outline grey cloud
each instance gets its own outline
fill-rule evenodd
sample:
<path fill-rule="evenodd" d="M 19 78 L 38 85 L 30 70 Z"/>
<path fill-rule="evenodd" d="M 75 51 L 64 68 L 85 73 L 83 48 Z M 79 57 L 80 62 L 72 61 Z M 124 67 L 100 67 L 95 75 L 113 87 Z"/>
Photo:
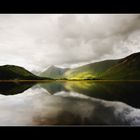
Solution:
<path fill-rule="evenodd" d="M 34 69 L 43 69 L 49 65 L 70 65 L 78 63 L 103 60 L 106 59 L 123 57 L 127 55 L 136 51 L 140 51 L 139 37 L 140 33 L 140 14 L 116 14 L 118 15 L 110 14 L 78 14 L 66 15 L 68 14 L 60 15 L 51 14 L 45 15 L 46 14 L 40 15 L 26 15 L 22 14 L 20 15 L 12 14 L 10 15 L 0 15 L 0 55 L 2 56 L 0 60 L 0 64 L 14 64 L 23 66 L 31 70 Z M 9 55 L 11 59 L 8 58 Z M 16 60 L 11 60 L 14 58 Z"/>

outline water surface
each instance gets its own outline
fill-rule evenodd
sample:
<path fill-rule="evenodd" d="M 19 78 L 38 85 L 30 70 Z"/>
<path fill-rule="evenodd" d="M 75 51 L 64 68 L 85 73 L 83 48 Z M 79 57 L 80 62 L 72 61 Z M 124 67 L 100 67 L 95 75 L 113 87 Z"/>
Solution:
<path fill-rule="evenodd" d="M 140 82 L 112 82 L 94 81 L 88 80 L 90 81 L 53 81 L 42 83 L 0 83 L 0 125 L 62 125 L 69 124 L 73 125 L 75 124 L 80 125 L 84 124 L 89 125 L 140 125 Z"/>

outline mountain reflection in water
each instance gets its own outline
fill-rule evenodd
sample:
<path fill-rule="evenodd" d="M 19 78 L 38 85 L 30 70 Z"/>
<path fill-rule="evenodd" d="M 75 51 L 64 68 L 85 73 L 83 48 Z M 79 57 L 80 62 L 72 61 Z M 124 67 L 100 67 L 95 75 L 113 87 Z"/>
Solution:
<path fill-rule="evenodd" d="M 12 95 L 21 93 L 30 88 L 35 84 L 33 83 L 13 83 L 15 82 L 4 83 L 0 82 L 0 94 L 7 95 Z"/>
<path fill-rule="evenodd" d="M 53 82 L 40 84 L 40 86 L 48 91 L 49 93 L 54 94 L 58 92 L 63 91 L 70 92 L 70 91 L 83 94 L 92 97 L 102 99 L 110 101 L 120 101 L 128 104 L 134 107 L 139 108 L 140 108 L 140 82 L 107 82 L 83 81 L 68 81 L 66 82 Z"/>
<path fill-rule="evenodd" d="M 0 83 L 0 125 L 56 125 L 75 124 L 104 125 L 140 125 L 140 109 L 139 111 L 140 105 L 139 101 L 140 99 L 140 82 L 106 82 L 84 81 L 66 81 L 58 82 L 54 81 L 56 82 L 39 83 L 35 85 L 30 83 Z M 10 96 L 4 96 L 8 94 Z"/>

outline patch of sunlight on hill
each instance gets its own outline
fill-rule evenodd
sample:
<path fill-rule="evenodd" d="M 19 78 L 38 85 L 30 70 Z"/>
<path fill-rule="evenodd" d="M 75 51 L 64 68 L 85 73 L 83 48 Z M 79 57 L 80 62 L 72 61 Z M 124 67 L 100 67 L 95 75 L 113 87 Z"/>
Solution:
<path fill-rule="evenodd" d="M 72 81 L 72 79 L 76 80 L 83 79 L 93 79 L 97 77 L 91 73 L 87 72 L 82 72 L 78 73 L 67 73 L 67 77 L 66 75 L 67 79 L 71 79 Z"/>

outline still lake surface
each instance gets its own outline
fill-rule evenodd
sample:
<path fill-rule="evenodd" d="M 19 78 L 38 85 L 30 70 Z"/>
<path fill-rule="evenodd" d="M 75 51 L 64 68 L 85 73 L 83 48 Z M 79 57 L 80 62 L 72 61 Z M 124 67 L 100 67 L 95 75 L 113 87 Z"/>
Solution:
<path fill-rule="evenodd" d="M 124 82 L 98 81 L 94 81 L 90 80 L 88 81 L 54 81 L 39 83 L 0 83 L 0 125 L 135 125 L 140 125 L 140 82 Z"/>

